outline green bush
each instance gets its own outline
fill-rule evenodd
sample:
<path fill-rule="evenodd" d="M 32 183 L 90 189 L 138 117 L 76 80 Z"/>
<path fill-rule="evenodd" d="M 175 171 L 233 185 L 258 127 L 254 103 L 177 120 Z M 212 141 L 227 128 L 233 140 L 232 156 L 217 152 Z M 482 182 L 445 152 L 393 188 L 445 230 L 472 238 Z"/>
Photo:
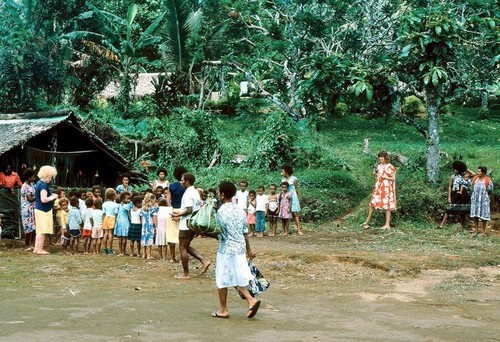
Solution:
<path fill-rule="evenodd" d="M 480 120 L 485 120 L 489 119 L 490 115 L 490 110 L 487 108 L 481 107 L 478 111 L 478 116 Z"/>
<path fill-rule="evenodd" d="M 455 110 L 454 110 L 453 106 L 449 105 L 445 105 L 440 108 L 439 113 L 443 115 L 451 115 L 455 114 Z"/>
<path fill-rule="evenodd" d="M 300 201 L 302 209 L 301 216 L 304 222 L 313 222 L 329 220 L 333 220 L 351 210 L 369 193 L 369 187 L 359 182 L 350 172 L 344 171 L 331 171 L 327 169 L 312 169 L 298 173 Z"/>
<path fill-rule="evenodd" d="M 151 138 L 157 138 L 161 143 L 157 164 L 164 165 L 189 165 L 193 167 L 204 167 L 208 166 L 212 159 L 214 152 L 218 149 L 220 144 L 218 135 L 214 127 L 213 114 L 199 110 L 191 110 L 184 108 L 175 108 L 172 113 L 171 119 L 166 119 L 154 127 L 151 131 Z"/>
<path fill-rule="evenodd" d="M 403 181 L 397 182 L 397 201 L 399 217 L 404 220 L 420 222 L 423 221 L 432 221 L 442 212 L 446 205 L 446 199 L 447 195 L 445 182 L 441 182 L 439 187 L 431 187 L 425 180 L 425 171 L 421 172 L 416 171 L 413 177 L 406 177 Z"/>
<path fill-rule="evenodd" d="M 334 113 L 335 115 L 340 116 L 344 116 L 348 114 L 349 114 L 350 110 L 349 106 L 346 103 L 342 102 L 338 102 L 335 106 Z"/>
<path fill-rule="evenodd" d="M 412 95 L 404 98 L 404 102 L 402 106 L 401 107 L 402 112 L 406 115 L 411 117 L 415 117 L 424 115 L 426 113 L 426 109 L 422 101 L 417 97 Z"/>
<path fill-rule="evenodd" d="M 294 158 L 293 149 L 294 143 L 297 135 L 292 121 L 283 111 L 276 111 L 269 114 L 262 128 L 258 130 L 253 140 L 255 146 L 248 159 L 248 164 L 252 167 L 267 170 L 277 170 L 280 165 L 287 163 L 293 163 Z"/>

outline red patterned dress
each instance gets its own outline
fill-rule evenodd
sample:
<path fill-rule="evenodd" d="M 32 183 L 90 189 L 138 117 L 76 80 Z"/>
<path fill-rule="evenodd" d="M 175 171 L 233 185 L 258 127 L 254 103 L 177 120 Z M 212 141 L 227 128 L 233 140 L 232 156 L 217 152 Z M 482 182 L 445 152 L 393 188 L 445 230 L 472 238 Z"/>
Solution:
<path fill-rule="evenodd" d="M 396 210 L 396 204 L 395 181 L 386 179 L 390 177 L 395 177 L 396 169 L 392 164 L 388 163 L 386 164 L 379 164 L 376 171 L 377 177 L 372 196 L 372 198 L 370 202 L 370 206 L 376 209 L 389 210 Z"/>

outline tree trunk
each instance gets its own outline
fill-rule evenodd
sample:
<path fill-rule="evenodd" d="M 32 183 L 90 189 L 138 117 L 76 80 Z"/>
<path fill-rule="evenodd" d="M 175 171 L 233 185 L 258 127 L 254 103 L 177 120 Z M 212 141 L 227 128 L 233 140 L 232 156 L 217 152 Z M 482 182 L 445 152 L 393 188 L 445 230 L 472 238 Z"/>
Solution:
<path fill-rule="evenodd" d="M 487 109 L 488 107 L 488 97 L 487 82 L 483 82 L 482 84 L 481 97 L 481 107 Z"/>
<path fill-rule="evenodd" d="M 439 164 L 440 160 L 439 147 L 439 111 L 440 97 L 437 89 L 431 86 L 426 88 L 427 102 L 427 110 L 428 132 L 426 144 L 427 146 L 427 179 L 431 184 L 435 184 L 438 182 L 439 174 Z"/>

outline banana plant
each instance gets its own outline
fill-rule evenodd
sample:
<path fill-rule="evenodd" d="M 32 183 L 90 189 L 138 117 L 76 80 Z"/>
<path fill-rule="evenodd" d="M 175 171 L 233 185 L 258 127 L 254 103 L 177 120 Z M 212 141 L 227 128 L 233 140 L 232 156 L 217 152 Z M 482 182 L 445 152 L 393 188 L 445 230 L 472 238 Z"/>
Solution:
<path fill-rule="evenodd" d="M 74 31 L 64 35 L 63 39 L 73 43 L 80 42 L 82 47 L 90 49 L 95 53 L 106 59 L 111 67 L 116 69 L 121 74 L 119 99 L 118 103 L 121 110 L 127 110 L 130 100 L 130 94 L 131 90 L 135 85 L 136 78 L 134 76 L 141 72 L 145 72 L 145 66 L 152 65 L 156 67 L 159 65 L 159 61 L 150 61 L 145 54 L 146 49 L 150 48 L 154 48 L 160 44 L 161 40 L 159 33 L 166 12 L 160 13 L 156 19 L 140 34 L 135 33 L 141 29 L 134 22 L 139 10 L 138 4 L 133 3 L 129 5 L 126 17 L 123 18 L 112 13 L 100 9 L 91 3 L 87 3 L 91 10 L 80 15 L 81 19 L 88 19 L 92 18 L 96 19 L 99 24 L 99 32 L 83 31 Z"/>

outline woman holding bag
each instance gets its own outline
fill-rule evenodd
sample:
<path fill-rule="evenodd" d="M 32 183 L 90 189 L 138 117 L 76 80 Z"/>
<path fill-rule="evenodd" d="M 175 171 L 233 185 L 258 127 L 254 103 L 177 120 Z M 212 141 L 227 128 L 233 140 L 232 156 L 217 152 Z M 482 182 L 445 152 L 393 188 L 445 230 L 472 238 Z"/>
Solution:
<path fill-rule="evenodd" d="M 261 302 L 251 296 L 247 288 L 248 282 L 254 278 L 247 263 L 247 257 L 251 259 L 256 256 L 251 249 L 247 235 L 248 231 L 246 227 L 246 214 L 243 209 L 240 209 L 237 204 L 232 203 L 232 199 L 236 193 L 236 188 L 234 184 L 230 182 L 222 182 L 219 186 L 219 198 L 223 204 L 219 209 L 217 213 L 217 218 L 222 228 L 223 233 L 218 235 L 219 245 L 216 262 L 216 281 L 220 304 L 220 309 L 213 312 L 210 316 L 218 318 L 228 318 L 229 314 L 227 304 L 228 287 L 232 287 L 237 286 L 242 297 L 247 301 L 249 309 L 246 315 L 248 319 L 255 316 L 260 306 Z"/>

